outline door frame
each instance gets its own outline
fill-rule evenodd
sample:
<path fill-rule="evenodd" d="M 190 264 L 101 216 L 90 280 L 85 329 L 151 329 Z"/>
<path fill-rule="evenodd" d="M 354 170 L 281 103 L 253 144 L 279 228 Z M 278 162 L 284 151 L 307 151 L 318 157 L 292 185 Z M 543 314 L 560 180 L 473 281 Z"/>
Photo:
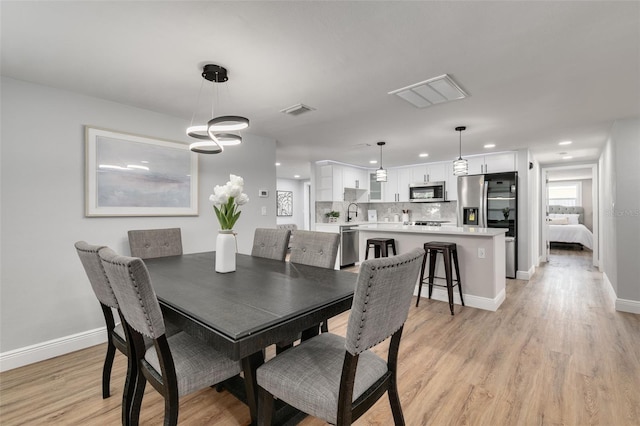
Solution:
<path fill-rule="evenodd" d="M 598 189 L 600 185 L 598 174 L 598 163 L 586 163 L 584 164 L 572 164 L 541 167 L 541 208 L 540 223 L 542 243 L 544 250 L 542 260 L 548 263 L 548 249 L 549 245 L 546 221 L 548 213 L 548 205 L 547 172 L 554 171 L 576 169 L 591 169 L 592 189 L 593 215 L 593 252 L 592 265 L 599 268 L 599 208 Z"/>

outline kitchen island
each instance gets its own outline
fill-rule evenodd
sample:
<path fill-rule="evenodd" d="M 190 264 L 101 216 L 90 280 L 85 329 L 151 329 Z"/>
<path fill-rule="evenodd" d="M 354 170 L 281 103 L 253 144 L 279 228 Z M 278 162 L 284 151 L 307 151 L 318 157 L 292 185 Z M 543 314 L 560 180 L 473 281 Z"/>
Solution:
<path fill-rule="evenodd" d="M 493 311 L 496 311 L 505 299 L 505 229 L 489 228 L 442 226 L 421 226 L 390 223 L 358 225 L 360 262 L 365 259 L 366 249 L 366 240 L 370 238 L 394 238 L 398 254 L 408 252 L 417 247 L 423 247 L 424 243 L 431 241 L 439 241 L 456 243 L 460 268 L 462 288 L 466 306 Z M 446 289 L 434 287 L 432 298 L 437 300 L 448 301 Z M 441 256 L 439 254 L 436 270 L 436 276 L 444 277 L 444 268 Z M 454 292 L 454 303 L 460 304 L 459 294 Z M 427 297 L 429 291 L 423 291 L 422 296 Z M 372 249 L 369 258 L 374 256 Z"/>

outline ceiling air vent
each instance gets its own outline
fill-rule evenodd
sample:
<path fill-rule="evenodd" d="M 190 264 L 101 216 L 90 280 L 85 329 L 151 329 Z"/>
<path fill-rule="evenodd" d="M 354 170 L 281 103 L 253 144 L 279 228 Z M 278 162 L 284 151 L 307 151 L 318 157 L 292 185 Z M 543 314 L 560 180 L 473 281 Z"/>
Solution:
<path fill-rule="evenodd" d="M 316 109 L 303 104 L 297 104 L 290 107 L 280 110 L 280 112 L 290 115 L 295 116 L 297 116 L 310 111 L 314 111 Z"/>
<path fill-rule="evenodd" d="M 465 98 L 469 96 L 446 74 L 440 76 L 389 92 L 387 94 L 395 94 L 418 108 L 428 107 L 432 105 Z"/>

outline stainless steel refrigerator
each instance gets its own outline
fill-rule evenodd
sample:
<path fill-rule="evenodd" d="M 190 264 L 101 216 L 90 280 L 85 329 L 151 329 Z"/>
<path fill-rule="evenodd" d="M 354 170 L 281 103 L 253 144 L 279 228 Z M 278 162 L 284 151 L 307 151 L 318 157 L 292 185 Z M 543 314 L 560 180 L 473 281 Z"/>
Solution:
<path fill-rule="evenodd" d="M 518 176 L 516 172 L 461 176 L 458 177 L 458 226 L 472 226 L 508 229 L 505 236 L 506 262 L 506 277 L 515 278 L 517 269 L 517 200 Z"/>

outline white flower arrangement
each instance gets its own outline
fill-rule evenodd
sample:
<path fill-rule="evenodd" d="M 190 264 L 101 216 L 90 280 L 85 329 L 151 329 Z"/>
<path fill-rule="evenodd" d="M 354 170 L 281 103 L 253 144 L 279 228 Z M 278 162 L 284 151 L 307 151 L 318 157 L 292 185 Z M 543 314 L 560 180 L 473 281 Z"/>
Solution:
<path fill-rule="evenodd" d="M 222 230 L 232 230 L 241 213 L 236 207 L 246 204 L 249 200 L 248 195 L 243 192 L 244 181 L 242 177 L 231 174 L 230 179 L 224 186 L 216 185 L 214 188 L 214 194 L 210 194 L 210 201 L 214 203 L 214 209 Z"/>

